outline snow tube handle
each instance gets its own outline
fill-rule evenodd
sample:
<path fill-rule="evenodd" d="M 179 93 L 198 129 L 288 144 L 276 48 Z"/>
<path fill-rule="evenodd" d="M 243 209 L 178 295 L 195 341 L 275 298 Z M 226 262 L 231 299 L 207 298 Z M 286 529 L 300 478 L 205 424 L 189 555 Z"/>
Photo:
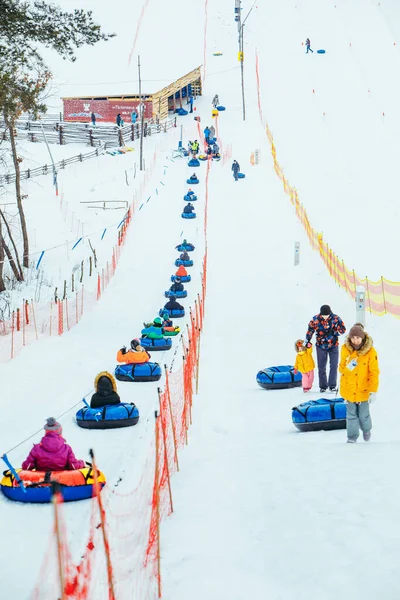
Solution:
<path fill-rule="evenodd" d="M 26 490 L 24 485 L 18 474 L 14 468 L 11 464 L 6 454 L 5 454 L 1 457 L 15 478 L 23 492 L 26 493 Z"/>

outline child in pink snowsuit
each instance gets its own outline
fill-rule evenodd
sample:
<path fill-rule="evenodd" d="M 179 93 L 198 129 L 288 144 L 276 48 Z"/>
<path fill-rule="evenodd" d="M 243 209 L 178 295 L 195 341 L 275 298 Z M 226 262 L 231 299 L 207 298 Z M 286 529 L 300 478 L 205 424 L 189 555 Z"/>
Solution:
<path fill-rule="evenodd" d="M 45 433 L 40 443 L 34 445 L 28 456 L 22 464 L 22 470 L 53 471 L 57 471 L 81 469 L 85 467 L 85 462 L 76 458 L 70 446 L 66 442 L 62 436 L 62 426 L 52 417 L 47 419 L 47 421 L 44 427 Z"/>
<path fill-rule="evenodd" d="M 300 372 L 302 375 L 302 386 L 304 392 L 308 392 L 312 387 L 314 379 L 314 373 L 315 365 L 312 353 L 312 344 L 310 343 L 305 344 L 304 340 L 298 339 L 295 344 L 295 348 L 297 353 L 294 368 L 295 366 L 295 372 Z"/>

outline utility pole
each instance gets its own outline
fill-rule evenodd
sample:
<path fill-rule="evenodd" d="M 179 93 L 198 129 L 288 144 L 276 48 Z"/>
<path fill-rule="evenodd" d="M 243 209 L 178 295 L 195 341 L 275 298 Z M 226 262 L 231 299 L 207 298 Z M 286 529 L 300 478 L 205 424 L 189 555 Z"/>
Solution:
<path fill-rule="evenodd" d="M 239 14 L 238 22 L 239 40 L 239 52 L 238 57 L 241 64 L 241 77 L 242 99 L 242 107 L 243 121 L 245 121 L 246 112 L 245 109 L 245 101 L 244 78 L 244 27 L 245 23 L 252 11 L 257 0 L 254 1 L 250 9 L 242 23 L 241 16 L 241 0 L 234 0 L 238 2 Z M 236 5 L 235 10 L 236 12 Z"/>
<path fill-rule="evenodd" d="M 140 165 L 140 170 L 143 171 L 143 144 L 144 122 L 144 104 L 142 100 L 141 84 L 140 55 L 138 57 L 138 66 L 139 88 L 139 95 L 140 99 L 139 108 L 141 112 L 140 117 L 141 115 L 141 123 L 140 144 L 140 157 L 139 161 Z"/>
<path fill-rule="evenodd" d="M 56 196 L 58 196 L 58 189 L 57 170 L 54 161 L 48 142 L 43 125 L 42 121 L 40 118 L 40 123 L 43 135 L 50 157 L 52 163 L 53 171 L 53 184 L 55 185 L 56 191 Z"/>

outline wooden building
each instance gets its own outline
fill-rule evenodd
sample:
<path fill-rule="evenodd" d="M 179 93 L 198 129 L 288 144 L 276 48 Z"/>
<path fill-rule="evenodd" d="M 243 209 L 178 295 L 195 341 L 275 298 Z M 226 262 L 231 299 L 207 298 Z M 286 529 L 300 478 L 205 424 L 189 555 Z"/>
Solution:
<path fill-rule="evenodd" d="M 185 108 L 187 100 L 191 95 L 195 98 L 202 94 L 201 70 L 199 66 L 185 75 L 172 82 L 158 91 L 151 93 L 142 93 L 141 97 L 136 93 L 122 94 L 118 95 L 67 97 L 62 98 L 64 109 L 64 121 L 89 122 L 93 111 L 97 122 L 115 122 L 118 114 L 120 114 L 125 123 L 130 123 L 132 111 L 139 113 L 140 102 L 144 105 L 144 115 L 146 120 L 162 121 L 168 117 L 168 113 L 172 112 L 181 107 Z"/>

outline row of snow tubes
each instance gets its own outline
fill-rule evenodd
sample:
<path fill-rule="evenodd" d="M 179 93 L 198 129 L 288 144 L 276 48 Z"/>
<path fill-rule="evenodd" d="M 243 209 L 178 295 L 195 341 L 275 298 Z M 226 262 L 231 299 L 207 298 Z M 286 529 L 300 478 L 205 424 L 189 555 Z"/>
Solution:
<path fill-rule="evenodd" d="M 310 431 L 331 430 L 342 429 L 346 428 L 346 405 L 343 398 L 327 399 L 329 398 L 321 398 L 317 400 L 311 400 L 300 404 L 292 409 L 292 422 L 298 430 L 305 432 Z M 300 372 L 295 372 L 293 365 L 282 365 L 278 366 L 269 367 L 258 372 L 256 378 L 258 385 L 264 389 L 269 390 L 286 389 L 301 386 L 302 377 Z"/>

